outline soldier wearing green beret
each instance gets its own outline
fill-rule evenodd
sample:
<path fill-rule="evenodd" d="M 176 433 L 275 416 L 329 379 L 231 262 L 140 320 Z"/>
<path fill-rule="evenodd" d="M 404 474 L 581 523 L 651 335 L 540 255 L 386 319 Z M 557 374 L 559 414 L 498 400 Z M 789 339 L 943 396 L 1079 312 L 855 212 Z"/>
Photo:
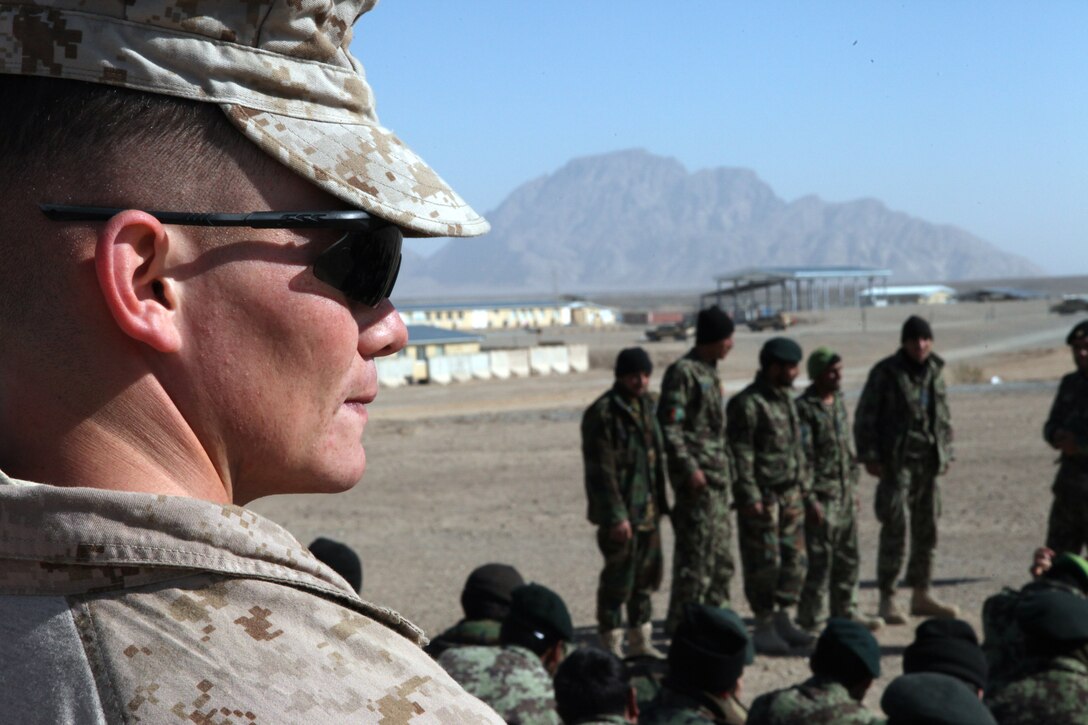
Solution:
<path fill-rule="evenodd" d="M 1022 597 L 1016 606 L 1016 619 L 1024 635 L 1025 660 L 1019 677 L 989 694 L 986 701 L 998 722 L 1002 725 L 1034 725 L 1041 722 L 1050 725 L 1083 724 L 1088 716 L 1088 599 L 1065 591 L 1051 589 L 1031 592 Z"/>
<path fill-rule="evenodd" d="M 693 602 L 728 606 L 734 565 L 731 548 L 732 530 L 730 506 L 731 463 L 723 435 L 725 420 L 722 386 L 716 367 L 732 350 L 734 325 L 730 317 L 717 306 L 701 310 L 697 319 L 695 348 L 667 368 L 662 381 L 658 415 L 668 455 L 668 474 L 675 496 L 671 517 L 675 537 L 670 600 L 666 629 L 671 635 L 679 621 L 685 604 Z"/>
<path fill-rule="evenodd" d="M 640 715 L 640 725 L 742 725 L 746 719 L 746 710 L 739 702 L 744 667 L 754 661 L 753 648 L 743 621 L 732 610 L 690 603 L 684 608 L 668 653 L 668 670 L 662 689 Z"/>
<path fill-rule="evenodd" d="M 510 611 L 501 629 L 500 647 L 468 646 L 448 649 L 438 657 L 438 663 L 466 690 L 490 706 L 509 723 L 525 725 L 556 725 L 561 722 L 557 713 L 552 678 L 562 660 L 565 644 L 573 640 L 573 626 L 568 609 L 559 595 L 542 585 L 532 583 L 516 588 L 512 593 Z"/>
<path fill-rule="evenodd" d="M 783 656 L 793 647 L 810 645 L 813 637 L 795 626 L 788 610 L 798 602 L 805 573 L 804 519 L 807 513 L 814 522 L 822 522 L 823 514 L 819 502 L 812 496 L 810 473 L 803 450 L 800 417 L 790 392 L 803 354 L 799 345 L 789 338 L 779 337 L 767 340 L 760 353 L 760 369 L 753 383 L 729 400 L 727 411 L 727 436 L 735 464 L 734 495 L 738 512 L 739 543 L 744 575 L 744 590 L 756 620 L 753 642 L 758 652 Z"/>
<path fill-rule="evenodd" d="M 1044 440 L 1060 453 L 1060 466 L 1053 485 L 1054 498 L 1048 522 L 1047 547 L 1058 553 L 1064 552 L 1081 553 L 1088 542 L 1088 320 L 1075 325 L 1065 340 L 1071 349 L 1076 369 L 1062 378 L 1061 382 L 1043 431 Z"/>
<path fill-rule="evenodd" d="M 867 725 L 884 722 L 882 718 L 860 704 L 872 683 L 880 674 L 880 648 L 872 634 L 860 623 L 845 619 L 831 618 L 821 634 L 810 662 L 813 676 L 801 684 L 761 695 L 753 703 L 748 716 L 747 725 L 805 725 L 823 723 L 839 725 Z"/>
<path fill-rule="evenodd" d="M 667 512 L 664 442 L 657 422 L 655 401 L 647 390 L 653 366 L 647 352 L 638 347 L 622 350 L 616 358 L 614 386 L 589 406 L 582 417 L 581 434 L 589 521 L 597 526 L 597 544 L 605 560 L 597 588 L 597 612 L 598 632 L 604 647 L 623 658 L 623 608 L 627 615 L 627 655 L 664 657 L 651 645 L 652 621 L 651 594 L 659 588 L 664 571 L 659 526 L 660 515 Z"/>
<path fill-rule="evenodd" d="M 807 630 L 819 629 L 828 616 L 854 619 L 875 630 L 883 624 L 882 619 L 863 616 L 857 609 L 857 591 L 859 560 L 857 516 L 859 505 L 857 490 L 858 468 L 841 387 L 843 363 L 839 355 L 826 347 L 820 347 L 808 357 L 807 370 L 811 384 L 796 400 L 807 463 L 811 467 L 812 491 L 824 514 L 822 521 L 811 520 L 806 523 L 805 532 L 808 566 L 798 608 L 798 623 Z"/>
<path fill-rule="evenodd" d="M 940 510 L 940 497 L 937 477 L 946 471 L 952 456 L 952 431 L 942 370 L 945 362 L 933 352 L 933 332 L 927 320 L 911 315 L 902 326 L 900 351 L 873 366 L 856 407 L 854 433 L 858 456 L 868 472 L 879 479 L 875 500 L 876 517 L 881 524 L 877 566 L 877 580 L 880 591 L 880 616 L 889 624 L 906 624 L 906 617 L 896 604 L 895 593 L 907 545 L 908 510 L 910 531 L 910 556 L 905 577 L 912 588 L 911 615 L 956 618 L 959 610 L 936 599 L 930 590 L 937 545 L 937 522 Z"/>

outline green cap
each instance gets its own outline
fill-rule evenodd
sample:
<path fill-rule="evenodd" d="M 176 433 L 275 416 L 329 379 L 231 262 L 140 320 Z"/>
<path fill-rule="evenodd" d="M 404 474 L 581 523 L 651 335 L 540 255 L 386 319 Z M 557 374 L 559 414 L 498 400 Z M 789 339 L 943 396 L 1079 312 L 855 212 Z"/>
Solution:
<path fill-rule="evenodd" d="M 1076 554 L 1066 552 L 1055 557 L 1049 570 L 1044 574 L 1044 578 L 1056 578 L 1065 579 L 1077 586 L 1083 592 L 1088 593 L 1088 561 Z"/>
<path fill-rule="evenodd" d="M 807 373 L 810 380 L 814 380 L 821 376 L 830 366 L 841 360 L 840 356 L 829 348 L 825 346 L 821 346 L 811 353 L 807 362 Z"/>
<path fill-rule="evenodd" d="M 1072 329 L 1067 337 L 1066 342 L 1069 345 L 1073 345 L 1074 343 L 1088 338 L 1088 320 L 1079 323 Z"/>
<path fill-rule="evenodd" d="M 949 675 L 930 672 L 921 672 L 901 675 L 891 682 L 885 690 L 880 703 L 888 719 L 888 725 L 996 725 L 996 720 L 975 693 L 959 680 Z"/>
<path fill-rule="evenodd" d="M 812 659 L 812 666 L 815 673 L 830 675 L 850 684 L 858 680 L 868 678 L 876 679 L 881 674 L 879 645 L 869 630 L 859 623 L 845 618 L 830 618 L 819 638 Z"/>
<path fill-rule="evenodd" d="M 560 596 L 546 587 L 535 583 L 531 583 L 516 588 L 512 591 L 509 619 L 563 640 L 572 642 L 574 635 L 572 622 L 568 609 Z"/>
<path fill-rule="evenodd" d="M 801 346 L 791 338 L 783 337 L 776 337 L 768 340 L 763 346 L 760 353 L 760 362 L 763 367 L 773 361 L 795 364 L 800 363 L 803 358 L 803 352 Z"/>

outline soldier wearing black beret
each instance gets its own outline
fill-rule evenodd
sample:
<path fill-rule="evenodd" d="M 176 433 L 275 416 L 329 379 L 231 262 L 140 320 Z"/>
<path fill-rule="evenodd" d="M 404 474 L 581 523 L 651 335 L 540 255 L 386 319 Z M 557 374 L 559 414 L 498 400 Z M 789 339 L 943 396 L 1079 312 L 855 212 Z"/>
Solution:
<path fill-rule="evenodd" d="M 881 698 L 881 706 L 887 716 L 887 725 L 997 725 L 995 718 L 981 701 L 952 676 L 931 672 L 922 672 L 902 675 L 891 682 Z M 1037 725 L 1043 720 L 1032 721 Z"/>
<path fill-rule="evenodd" d="M 431 656 L 436 658 L 447 649 L 458 646 L 475 645 L 497 646 L 503 620 L 508 616 L 513 590 L 525 583 L 520 573 L 513 566 L 497 563 L 490 563 L 478 567 L 471 572 L 464 585 L 461 596 L 461 604 L 465 615 L 463 619 L 431 640 L 425 649 Z"/>
<path fill-rule="evenodd" d="M 773 655 L 787 655 L 793 647 L 809 646 L 814 638 L 794 625 L 790 611 L 799 601 L 806 568 L 803 524 L 806 512 L 816 521 L 823 521 L 823 512 L 816 498 L 811 495 L 812 481 L 803 448 L 800 419 L 791 391 L 804 352 L 792 338 L 774 337 L 764 344 L 759 355 L 760 369 L 753 382 L 729 401 L 727 412 L 727 437 L 735 465 L 734 496 L 738 513 L 739 545 L 743 568 L 745 593 L 756 619 L 753 641 L 758 652 Z M 766 541 L 780 542 L 776 548 L 767 546 Z"/>
<path fill-rule="evenodd" d="M 1065 339 L 1071 350 L 1076 369 L 1063 377 L 1043 430 L 1043 437 L 1050 446 L 1060 452 L 1060 466 L 1053 485 L 1054 500 L 1049 517 L 1046 546 L 1056 552 L 1081 553 L 1088 542 L 1088 501 L 1085 497 L 1088 490 L 1088 319 L 1076 325 Z"/>

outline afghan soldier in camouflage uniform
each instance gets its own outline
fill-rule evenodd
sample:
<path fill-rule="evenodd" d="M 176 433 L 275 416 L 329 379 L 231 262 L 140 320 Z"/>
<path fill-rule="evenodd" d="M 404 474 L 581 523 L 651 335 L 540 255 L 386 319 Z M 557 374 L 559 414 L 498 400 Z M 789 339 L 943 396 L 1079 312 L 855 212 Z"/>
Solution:
<path fill-rule="evenodd" d="M 408 333 L 388 298 L 399 266 L 402 232 L 436 236 L 482 234 L 488 225 L 374 115 L 374 97 L 351 47 L 366 47 L 351 28 L 373 1 L 277 2 L 270 0 L 52 0 L 0 3 L 0 259 L 0 532 L 0 720 L 31 723 L 365 721 L 497 723 L 496 713 L 468 694 L 420 649 L 422 633 L 395 613 L 368 603 L 285 530 L 244 507 L 264 495 L 347 491 L 364 475 L 366 409 L 379 390 L 375 359 L 403 349 Z"/>
<path fill-rule="evenodd" d="M 951 676 L 934 672 L 919 672 L 899 676 L 888 685 L 881 698 L 881 706 L 887 717 L 887 725 L 997 725 L 993 716 L 977 695 L 964 687 L 962 682 Z"/>
<path fill-rule="evenodd" d="M 989 665 L 989 689 L 996 691 L 1021 675 L 1028 658 L 1025 650 L 1024 635 L 1017 621 L 1016 613 L 1018 605 L 1027 596 L 1036 591 L 1059 590 L 1077 596 L 1088 596 L 1088 561 L 1077 555 L 1067 553 L 1059 555 L 1042 567 L 1035 580 L 1027 584 L 1018 591 L 1007 587 L 989 598 L 983 603 L 982 620 L 984 637 L 982 648 Z"/>
<path fill-rule="evenodd" d="M 438 659 L 438 663 L 465 689 L 489 705 L 509 723 L 524 725 L 556 725 L 561 722 L 557 713 L 552 678 L 561 661 L 565 643 L 573 640 L 573 628 L 569 613 L 563 600 L 551 590 L 538 584 L 527 584 L 513 591 L 510 613 L 503 624 L 500 647 L 470 646 L 447 649 Z"/>
<path fill-rule="evenodd" d="M 782 337 L 769 339 L 760 351 L 760 370 L 753 383 L 729 400 L 727 434 L 736 470 L 733 488 L 738 512 L 739 543 L 744 571 L 744 589 L 756 620 L 753 642 L 758 653 L 786 655 L 791 647 L 809 645 L 813 638 L 793 625 L 788 609 L 797 603 L 805 574 L 804 518 L 807 511 L 814 520 L 823 519 L 819 504 L 811 494 L 811 482 L 802 444 L 799 415 L 790 392 L 803 352 L 795 341 Z"/>
<path fill-rule="evenodd" d="M 689 603 L 684 608 L 668 653 L 668 674 L 656 698 L 642 710 L 639 720 L 640 725 L 705 725 L 709 724 L 744 725 L 747 712 L 738 699 L 744 667 L 753 661 L 753 648 L 743 621 L 732 610 Z"/>
<path fill-rule="evenodd" d="M 844 619 L 831 618 L 820 636 L 811 660 L 813 676 L 801 684 L 762 695 L 754 701 L 748 715 L 747 725 L 866 725 L 882 723 L 883 719 L 860 704 L 873 681 L 880 675 L 880 649 L 876 641 L 866 628 L 859 623 Z"/>
<path fill-rule="evenodd" d="M 879 615 L 889 624 L 906 624 L 906 619 L 896 603 L 895 593 L 906 547 L 908 508 L 910 525 L 910 557 L 907 567 L 907 584 L 912 587 L 911 613 L 918 616 L 958 617 L 958 609 L 934 599 L 930 591 L 936 548 L 940 499 L 937 476 L 946 471 L 952 456 L 952 431 L 942 370 L 945 362 L 932 352 L 933 334 L 927 321 L 913 315 L 903 324 L 900 351 L 873 366 L 854 414 L 854 435 L 859 458 L 869 473 L 879 478 L 875 501 L 876 515 L 881 524 L 877 571 L 881 599 Z"/>
<path fill-rule="evenodd" d="M 1058 553 L 1064 552 L 1081 553 L 1088 542 L 1088 321 L 1077 324 L 1067 337 L 1077 370 L 1063 377 L 1044 428 L 1044 439 L 1055 449 L 1061 452 L 1060 467 L 1053 486 L 1054 499 L 1048 522 L 1047 547 Z"/>
<path fill-rule="evenodd" d="M 622 608 L 627 605 L 627 655 L 664 657 L 652 645 L 651 594 L 660 587 L 663 571 L 659 524 L 660 513 L 667 511 L 663 440 L 655 415 L 655 401 L 647 392 L 652 363 L 642 348 L 627 348 L 618 355 L 615 366 L 615 384 L 584 411 L 581 430 L 589 522 L 598 525 L 597 542 L 605 560 L 597 591 L 598 630 L 604 647 L 622 658 Z"/>
<path fill-rule="evenodd" d="M 857 489 L 858 467 L 849 428 L 846 409 L 841 391 L 842 361 L 838 354 L 822 346 L 808 356 L 807 373 L 812 383 L 796 401 L 807 462 L 812 471 L 813 493 L 823 511 L 823 521 L 810 520 L 805 527 L 805 539 L 808 557 L 808 565 L 798 610 L 798 624 L 810 630 L 821 628 L 827 617 L 829 598 L 831 617 L 854 619 L 875 630 L 882 626 L 882 619 L 863 617 L 857 610 L 857 590 L 859 559 L 857 518 L 858 504 Z"/>
<path fill-rule="evenodd" d="M 498 646 L 500 641 L 501 626 L 508 614 L 513 590 L 524 584 L 523 578 L 513 566 L 493 563 L 483 565 L 472 571 L 466 581 L 461 594 L 461 602 L 465 617 L 460 621 L 430 641 L 425 651 L 435 659 L 448 648 L 469 645 Z"/>
<path fill-rule="evenodd" d="M 1088 599 L 1063 591 L 1053 589 L 1026 594 L 1018 604 L 1016 614 L 1018 622 L 1025 635 L 1027 659 L 1021 676 L 1012 682 L 992 692 L 986 699 L 996 721 L 1002 725 L 1035 725 L 1039 723 L 1050 725 L 1081 724 L 1088 720 Z"/>
<path fill-rule="evenodd" d="M 730 505 L 730 462 L 724 439 L 724 409 L 722 388 L 716 365 L 732 350 L 734 325 L 731 319 L 716 306 L 701 311 L 697 318 L 696 346 L 684 357 L 672 364 L 664 375 L 658 412 L 667 452 L 669 477 L 675 496 L 671 517 L 675 538 L 671 594 L 666 629 L 670 634 L 674 631 L 686 603 L 706 603 L 714 606 L 728 605 L 734 564 L 731 548 L 732 531 Z"/>

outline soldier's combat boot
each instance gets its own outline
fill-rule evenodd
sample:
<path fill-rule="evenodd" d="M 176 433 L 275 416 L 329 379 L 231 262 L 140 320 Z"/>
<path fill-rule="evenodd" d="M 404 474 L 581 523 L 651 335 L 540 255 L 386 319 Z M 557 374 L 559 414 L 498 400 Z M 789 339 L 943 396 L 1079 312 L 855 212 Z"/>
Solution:
<path fill-rule="evenodd" d="M 882 628 L 885 623 L 881 616 L 871 617 L 863 614 L 854 608 L 847 614 L 845 618 L 856 623 L 860 624 L 870 631 L 876 631 Z"/>
<path fill-rule="evenodd" d="M 775 656 L 782 656 L 790 654 L 790 647 L 779 634 L 775 626 L 773 615 L 767 615 L 757 619 L 753 634 L 752 641 L 755 651 L 761 654 Z"/>
<path fill-rule="evenodd" d="M 779 610 L 774 613 L 774 625 L 775 629 L 781 638 L 791 647 L 807 647 L 813 644 L 815 638 L 810 634 L 799 628 L 793 623 L 788 611 L 784 610 Z"/>
<path fill-rule="evenodd" d="M 950 619 L 959 617 L 960 612 L 957 606 L 944 603 L 933 597 L 928 588 L 916 588 L 913 592 L 911 603 L 911 614 L 915 616 L 943 618 Z"/>
<path fill-rule="evenodd" d="M 613 629 L 598 632 L 602 648 L 616 655 L 618 658 L 623 659 L 624 655 L 622 646 L 623 642 L 623 629 Z"/>
<path fill-rule="evenodd" d="M 665 655 L 653 646 L 652 641 L 652 623 L 648 622 L 637 628 L 631 628 L 627 630 L 627 656 L 631 657 L 636 656 L 646 656 L 659 659 L 665 659 Z"/>
<path fill-rule="evenodd" d="M 888 625 L 903 625 L 907 623 L 907 618 L 903 612 L 898 607 L 894 594 L 889 595 L 881 594 L 878 612 L 880 618 Z"/>

